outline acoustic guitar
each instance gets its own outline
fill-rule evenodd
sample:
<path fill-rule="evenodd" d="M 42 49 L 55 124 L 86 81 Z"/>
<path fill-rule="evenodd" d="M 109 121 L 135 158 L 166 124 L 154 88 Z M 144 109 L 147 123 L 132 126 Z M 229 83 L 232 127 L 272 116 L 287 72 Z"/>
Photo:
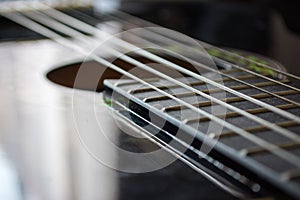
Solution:
<path fill-rule="evenodd" d="M 300 199 L 300 114 L 299 77 L 289 73 L 279 63 L 261 56 L 237 50 L 218 48 L 119 11 L 106 15 L 95 15 L 85 6 L 77 5 L 77 9 L 67 9 L 40 3 L 13 2 L 15 3 L 2 3 L 0 13 L 7 21 L 26 27 L 26 31 L 34 36 L 36 40 L 1 43 L 1 106 L 2 144 L 14 162 L 24 185 L 24 196 L 29 199 L 80 199 L 89 194 L 91 199 L 115 199 L 124 194 L 118 194 L 118 187 L 125 188 L 130 186 L 117 184 L 117 172 L 126 180 L 131 174 L 147 174 L 163 170 L 167 175 L 170 165 L 185 181 L 170 178 L 173 190 L 166 195 L 166 186 L 162 180 L 150 182 L 158 191 L 147 190 L 137 184 L 127 191 L 135 190 L 145 194 L 146 198 L 154 198 L 153 192 L 163 199 L 264 199 Z M 212 189 L 200 184 L 191 186 L 185 183 L 196 183 L 200 174 L 228 193 L 213 194 Z M 92 183 L 99 179 L 103 180 L 97 185 Z M 196 195 L 199 189 L 205 197 Z M 79 183 L 70 187 L 72 181 Z"/>

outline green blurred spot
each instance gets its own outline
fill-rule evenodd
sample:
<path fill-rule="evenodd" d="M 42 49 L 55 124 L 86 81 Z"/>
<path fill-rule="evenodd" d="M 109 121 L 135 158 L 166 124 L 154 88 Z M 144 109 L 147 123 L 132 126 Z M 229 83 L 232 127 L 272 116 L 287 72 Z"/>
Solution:
<path fill-rule="evenodd" d="M 220 57 L 221 56 L 221 52 L 216 49 L 208 49 L 207 52 L 212 56 Z"/>
<path fill-rule="evenodd" d="M 111 107 L 112 105 L 112 101 L 109 99 L 104 99 L 105 104 Z"/>
<path fill-rule="evenodd" d="M 256 72 L 267 76 L 271 76 L 275 77 L 276 75 L 276 73 L 271 69 L 266 68 L 255 63 L 259 63 L 264 65 L 268 65 L 270 64 L 266 61 L 256 56 L 250 55 L 246 56 L 242 53 L 237 51 L 232 51 L 230 52 L 236 55 L 234 55 L 227 53 L 222 52 L 216 49 L 208 49 L 207 52 L 212 56 L 214 56 L 225 60 L 232 63 L 241 65 L 247 67 Z M 248 61 L 239 57 L 237 56 L 242 56 L 248 59 Z"/>

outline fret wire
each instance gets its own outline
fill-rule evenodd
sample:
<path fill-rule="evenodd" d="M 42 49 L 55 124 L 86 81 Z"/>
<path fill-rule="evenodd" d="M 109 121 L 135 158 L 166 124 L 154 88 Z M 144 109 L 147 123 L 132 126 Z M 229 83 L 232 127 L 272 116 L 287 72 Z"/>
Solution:
<path fill-rule="evenodd" d="M 128 77 L 140 82 L 145 85 L 152 86 L 156 90 L 161 93 L 166 95 L 175 100 L 189 107 L 199 113 L 209 117 L 213 120 L 222 125 L 223 125 L 229 129 L 233 130 L 237 133 L 251 141 L 257 144 L 266 148 L 274 154 L 291 163 L 299 167 L 300 167 L 300 161 L 299 157 L 288 152 L 262 139 L 252 135 L 240 128 L 235 126 L 232 124 L 225 122 L 202 110 L 200 110 L 181 100 L 161 90 L 124 70 L 119 68 L 118 66 L 114 65 L 100 57 L 92 53 L 92 54 L 85 48 L 76 44 L 72 43 L 66 39 L 62 36 L 39 24 L 25 17 L 20 14 L 14 13 L 0 13 L 3 16 L 13 21 L 45 36 L 50 38 L 60 44 L 64 46 L 74 50 L 84 55 L 88 55 L 89 57 L 103 65 L 113 69 Z"/>
<path fill-rule="evenodd" d="M 243 98 L 239 97 L 232 97 L 230 98 L 226 98 L 221 100 L 224 101 L 228 103 L 238 102 L 241 101 L 245 101 Z M 181 110 L 185 108 L 184 106 L 177 105 L 175 106 L 170 106 L 165 108 L 165 111 L 172 111 Z M 144 101 L 146 102 L 157 101 L 167 99 L 163 96 L 159 96 L 155 97 L 150 97 L 145 99 Z M 288 95 L 297 94 L 297 92 L 292 90 L 288 90 L 284 91 L 274 92 L 278 95 Z M 199 107 L 210 105 L 212 105 L 212 102 L 210 101 L 205 101 L 203 102 L 198 102 L 191 105 L 193 105 Z M 250 95 L 252 97 L 258 99 L 266 98 L 267 97 L 271 97 L 271 95 L 263 93 L 262 94 L 258 94 Z M 190 96 L 194 96 L 196 94 L 189 92 L 191 93 L 182 93 Z"/>
<path fill-rule="evenodd" d="M 238 96 L 241 96 L 246 99 L 261 106 L 266 107 L 275 112 L 284 116 L 284 117 L 298 121 L 300 124 L 300 117 L 297 116 L 291 113 L 286 112 L 268 104 L 256 100 L 248 96 L 233 90 L 225 86 L 219 84 L 195 73 L 182 68 L 182 67 L 177 65 L 162 58 L 140 48 L 137 53 L 163 64 L 170 68 L 172 68 L 186 74 L 203 81 L 205 81 L 215 86 L 223 89 Z M 85 27 L 89 27 L 94 32 L 99 32 L 103 34 L 107 34 L 94 27 L 88 24 L 82 22 L 77 19 L 67 15 L 52 8 L 49 8 L 49 10 L 43 11 L 52 17 L 60 21 L 65 22 L 74 27 L 85 30 Z M 233 108 L 237 112 L 241 112 L 249 118 L 259 123 L 263 123 L 267 126 L 272 127 L 275 131 L 280 132 L 288 137 L 292 137 L 297 138 L 292 132 L 282 129 L 279 127 L 273 127 L 271 123 L 269 123 L 265 120 L 259 119 L 253 115 L 247 113 L 242 110 L 227 104 L 223 104 L 226 107 L 232 110 Z M 124 47 L 136 49 L 136 46 L 133 45 L 117 38 L 113 42 L 118 45 Z M 205 94 L 198 91 L 191 87 L 185 85 L 178 81 L 167 76 L 166 79 L 172 79 L 172 82 L 176 82 L 181 86 L 200 94 L 200 95 L 205 96 Z M 223 103 L 217 99 L 210 96 L 206 94 L 206 97 L 214 101 L 217 101 L 221 104 Z M 134 63 L 142 64 L 137 61 L 133 59 L 129 59 Z M 157 74 L 158 76 L 162 76 L 162 74 Z M 155 71 L 150 68 L 149 70 Z M 71 23 L 72 20 L 75 23 Z M 81 24 L 85 25 L 81 27 Z M 122 58 L 125 59 L 124 55 Z"/>
<path fill-rule="evenodd" d="M 261 131 L 265 131 L 269 129 L 268 128 L 263 126 L 256 126 L 254 127 L 246 128 L 245 130 L 248 132 L 252 133 L 256 133 Z M 296 126 L 297 124 L 296 122 L 292 121 L 285 121 L 287 122 L 283 122 L 277 123 L 278 126 L 285 127 L 289 127 Z M 219 138 L 228 137 L 236 135 L 236 133 L 231 131 L 226 131 L 228 132 L 225 132 L 220 135 L 218 135 Z"/>
<path fill-rule="evenodd" d="M 153 89 L 148 87 L 146 88 L 141 88 L 129 90 L 127 92 L 130 94 L 135 94 L 147 92 L 153 91 Z M 158 86 L 156 87 L 163 90 L 165 89 L 178 88 L 179 88 L 179 86 L 175 84 L 170 85 Z M 193 86 L 191 82 L 189 85 Z M 196 83 L 200 83 L 200 84 L 202 83 L 198 82 Z"/>
<path fill-rule="evenodd" d="M 114 51 L 113 52 L 122 57 L 120 58 L 143 69 L 147 71 L 163 78 L 179 85 L 198 94 L 227 108 L 236 112 L 238 112 L 250 119 L 258 123 L 263 124 L 273 130 L 291 139 L 296 140 L 300 142 L 300 137 L 294 133 L 290 131 L 277 126 L 273 124 L 268 121 L 246 112 L 242 110 L 218 99 L 204 93 L 177 80 L 154 69 L 150 67 L 115 50 L 110 49 L 110 52 Z M 141 49 L 141 51 L 138 51 L 141 55 L 147 57 L 160 63 L 164 64 L 169 67 L 191 76 L 200 80 L 208 82 L 210 84 L 223 89 L 227 91 L 250 101 L 267 107 L 277 113 L 279 112 L 282 115 L 286 117 L 294 120 L 300 122 L 300 117 L 297 116 L 291 113 L 286 112 L 263 102 L 258 101 L 251 97 L 244 94 L 240 93 L 225 86 L 219 84 L 204 77 L 189 71 L 179 66 L 160 57 Z M 68 21 L 68 25 L 81 29 L 83 27 L 79 27 L 77 23 L 74 25 L 68 20 L 64 17 L 64 18 L 59 17 L 58 13 L 65 15 L 65 14 L 55 10 L 55 12 L 50 13 L 50 16 L 58 20 L 67 23 Z M 122 47 L 126 46 L 136 48 L 135 46 L 124 41 L 116 38 L 114 42 L 118 41 L 117 45 L 124 44 L 120 46 Z M 78 19 L 66 15 L 69 18 L 74 20 L 75 23 Z M 100 30 L 87 24 L 84 25 L 88 26 L 101 32 Z"/>
<path fill-rule="evenodd" d="M 197 118 L 186 119 L 185 118 L 184 123 L 189 124 L 189 123 L 200 122 L 209 121 L 209 118 L 204 117 L 200 118 L 199 117 Z M 255 108 L 253 109 L 248 109 L 245 111 L 254 114 L 265 113 L 269 111 L 265 108 Z M 231 112 L 223 115 L 219 115 L 216 117 L 223 118 L 229 118 L 241 116 L 241 115 L 235 112 Z M 282 105 L 279 105 L 275 107 L 282 109 L 286 109 L 297 108 L 297 106 L 292 104 L 286 104 Z"/>
<path fill-rule="evenodd" d="M 125 82 L 120 83 L 122 82 L 120 82 L 116 83 L 116 86 L 125 86 L 135 84 L 139 83 L 138 82 L 134 80 L 128 80 Z M 155 82 L 159 81 L 159 78 L 148 78 L 144 80 L 147 80 L 147 82 Z"/>
<path fill-rule="evenodd" d="M 204 46 L 205 46 L 208 48 L 214 48 L 231 55 L 236 56 L 241 59 L 254 63 L 260 66 L 261 67 L 265 67 L 265 68 L 273 70 L 279 73 L 284 75 L 295 79 L 300 80 L 300 77 L 293 74 L 276 69 L 275 69 L 270 66 L 266 65 L 266 64 L 251 60 L 250 59 L 240 55 L 235 54 L 231 52 L 218 47 L 202 41 L 197 41 L 199 42 Z M 159 25 L 155 24 L 155 23 L 144 20 L 119 10 L 118 10 L 114 13 L 118 13 L 118 15 L 121 15 L 126 16 L 131 18 L 136 19 L 146 24 L 149 24 L 146 26 L 158 27 L 162 27 Z M 119 16 L 113 15 L 121 20 L 122 20 Z M 168 35 L 167 39 L 168 38 L 172 37 L 172 35 Z M 152 32 L 155 33 L 157 32 Z M 137 24 L 136 26 L 138 26 Z"/>
<path fill-rule="evenodd" d="M 267 151 L 263 148 L 259 147 L 253 147 L 251 148 L 246 148 L 239 151 L 239 153 L 243 155 L 244 156 L 251 156 L 264 153 L 265 153 L 269 152 Z M 298 148 L 300 147 L 300 143 L 294 142 L 284 142 L 286 143 L 277 144 L 277 146 L 283 149 L 287 149 L 288 150 Z"/>

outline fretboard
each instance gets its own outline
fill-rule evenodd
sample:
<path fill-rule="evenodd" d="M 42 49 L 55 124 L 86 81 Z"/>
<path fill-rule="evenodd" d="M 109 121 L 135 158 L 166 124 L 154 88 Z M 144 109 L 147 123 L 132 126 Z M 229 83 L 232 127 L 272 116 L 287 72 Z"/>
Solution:
<path fill-rule="evenodd" d="M 158 134 L 153 133 L 152 137 L 157 137 L 168 145 L 174 145 L 175 149 L 182 148 L 183 157 L 187 157 L 197 163 L 208 162 L 209 168 L 226 177 L 239 187 L 248 187 L 251 192 L 255 193 L 264 192 L 263 189 L 259 190 L 261 184 L 300 194 L 292 189 L 300 185 L 300 170 L 298 166 L 285 160 L 277 155 L 245 137 L 237 132 L 224 127 L 220 133 L 208 132 L 222 128 L 220 124 L 213 122 L 211 118 L 204 116 L 149 87 L 133 81 L 105 81 L 106 91 L 106 98 L 111 101 L 111 106 L 115 108 L 119 113 L 127 118 L 137 125 L 151 133 L 150 124 L 163 130 Z M 271 144 L 292 155 L 300 155 L 300 143 L 279 132 L 253 120 L 237 112 L 224 108 L 208 99 L 168 81 L 160 79 L 150 79 L 149 82 L 158 88 L 206 112 L 210 113 L 226 122 L 242 129 L 259 139 Z M 297 103 L 300 97 L 299 92 L 240 70 L 225 70 L 223 75 L 229 75 L 250 85 L 246 85 L 223 76 L 212 80 L 219 82 L 232 89 L 262 102 L 289 113 L 299 116 L 300 108 Z M 218 88 L 211 88 L 209 84 L 190 77 L 186 78 L 179 78 L 178 80 L 185 83 L 202 92 L 213 96 L 230 105 L 243 110 L 280 128 L 299 134 L 300 124 L 266 108 L 244 99 L 229 92 L 225 92 Z M 203 145 L 213 146 L 206 156 L 201 157 L 201 150 L 206 151 Z M 288 80 L 280 80 L 280 83 L 292 85 Z M 179 142 L 171 144 L 175 137 Z M 209 72 L 206 77 L 214 76 Z M 183 141 L 182 147 L 178 144 Z M 265 94 L 262 90 L 270 92 Z M 185 134 L 177 134 L 183 132 Z"/>

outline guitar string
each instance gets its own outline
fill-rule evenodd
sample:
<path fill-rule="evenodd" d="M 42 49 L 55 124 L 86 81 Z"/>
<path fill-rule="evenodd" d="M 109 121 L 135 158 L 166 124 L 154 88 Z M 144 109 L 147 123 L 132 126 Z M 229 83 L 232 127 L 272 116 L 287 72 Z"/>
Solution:
<path fill-rule="evenodd" d="M 87 33 L 91 34 L 95 34 L 95 32 L 99 32 L 100 30 L 90 25 L 77 20 L 77 19 L 58 11 L 50 7 L 47 7 L 47 10 L 44 6 L 43 12 L 47 13 L 47 14 L 52 16 L 54 18 L 59 19 L 62 21 L 68 22 L 76 20 L 78 21 L 75 23 L 69 24 L 71 25 L 81 27 L 80 29 Z M 261 75 L 249 70 L 246 71 L 249 73 L 250 73 L 261 78 L 266 79 L 270 81 L 274 82 L 278 84 L 289 88 L 296 91 L 300 92 L 300 89 L 283 83 L 281 82 L 265 76 Z M 153 54 L 151 55 L 152 54 L 148 52 L 142 52 L 145 53 L 148 55 L 142 55 L 145 56 L 152 57 L 152 59 L 153 59 L 158 62 L 166 62 L 166 60 L 162 61 L 162 58 L 158 58 L 158 57 L 153 58 Z M 132 46 L 130 47 L 135 48 L 137 48 L 128 43 L 123 43 L 126 41 L 121 40 L 117 40 L 118 42 L 117 45 L 119 45 L 118 43 L 122 43 L 122 45 Z M 232 65 L 233 67 L 238 68 L 243 71 L 244 71 L 247 69 L 241 68 L 238 66 L 233 66 L 233 63 Z M 174 63 L 169 63 L 171 62 L 167 63 L 170 64 L 174 66 Z M 139 52 L 139 53 L 143 53 L 141 52 Z"/>
<path fill-rule="evenodd" d="M 248 86 L 253 88 L 276 97 L 280 99 L 300 107 L 300 103 L 287 98 L 282 96 L 280 96 L 274 93 L 246 82 L 236 78 L 235 77 L 225 73 L 221 71 L 216 70 L 210 67 L 203 65 L 199 65 L 199 62 L 196 61 L 190 58 L 183 56 L 187 61 L 193 65 L 196 65 L 202 68 L 213 72 L 217 72 L 226 77 L 230 79 Z M 156 44 L 158 43 L 151 42 L 149 39 L 145 39 L 144 40 L 145 36 L 144 34 L 143 37 L 141 37 L 137 34 L 133 32 L 132 32 L 130 36 L 130 37 L 134 38 L 138 38 L 140 43 L 141 42 L 144 41 L 145 43 L 150 44 L 153 46 L 159 47 L 160 46 Z M 169 41 L 176 44 L 181 45 L 183 45 L 175 40 L 171 39 L 163 36 L 161 37 L 164 37 L 164 42 Z M 118 20 L 123 22 L 121 23 L 125 23 L 135 25 L 124 20 L 122 20 L 115 18 Z M 154 34 L 156 34 L 156 32 L 152 32 L 149 30 L 145 30 L 145 32 L 150 32 Z M 191 46 L 184 45 L 188 48 Z M 126 29 L 123 29 L 123 31 L 126 31 Z M 168 52 L 164 52 L 167 53 L 168 55 Z"/>
<path fill-rule="evenodd" d="M 179 71 L 189 75 L 197 79 L 199 79 L 216 87 L 218 87 L 231 93 L 241 97 L 263 107 L 265 107 L 287 118 L 291 119 L 300 123 L 300 117 L 294 115 L 288 112 L 284 111 L 266 103 L 243 94 L 237 91 L 231 89 L 225 86 L 219 84 L 206 78 L 194 73 L 182 68 L 182 67 L 168 61 L 160 57 L 156 56 L 153 58 L 153 54 L 150 53 L 142 50 L 136 53 L 141 53 L 142 55 L 151 59 L 154 60 L 159 63 L 165 64 L 170 67 L 173 68 L 177 69 Z M 49 8 L 49 10 L 43 10 L 43 13 L 44 12 L 50 16 L 64 23 L 66 23 L 70 26 L 74 27 L 83 31 L 89 32 L 90 34 L 101 33 L 102 35 L 106 33 L 104 33 L 98 29 L 75 18 L 58 11 L 52 8 Z M 121 45 L 118 43 L 122 43 L 122 47 L 126 46 L 137 49 L 136 48 L 136 46 L 130 44 L 124 41 L 117 38 L 113 40 L 117 45 Z M 204 66 L 206 65 L 201 65 Z"/>
<path fill-rule="evenodd" d="M 183 105 L 188 107 L 193 110 L 215 121 L 219 124 L 223 125 L 228 128 L 236 132 L 240 135 L 255 143 L 260 146 L 265 148 L 272 153 L 298 167 L 300 167 L 300 161 L 299 157 L 278 147 L 278 146 L 272 144 L 253 135 L 234 125 L 220 119 L 212 115 L 189 104 L 182 100 L 175 97 L 164 91 L 159 89 L 154 85 L 147 82 L 109 62 L 95 54 L 90 54 L 89 50 L 71 42 L 71 41 L 66 39 L 62 36 L 41 25 L 18 13 L 1 13 L 1 15 L 26 27 L 49 38 L 65 47 L 72 49 L 89 57 L 103 65 L 108 67 L 128 77 L 152 88 L 158 92 L 167 96 Z"/>
<path fill-rule="evenodd" d="M 204 65 L 198 65 L 198 62 L 190 58 L 185 57 L 183 56 L 187 61 L 205 69 L 213 72 L 217 72 L 223 75 L 224 76 L 243 84 L 269 94 L 278 98 L 285 101 L 300 107 L 300 103 L 294 101 L 285 97 L 280 96 L 264 89 L 255 86 L 251 84 L 236 78 L 220 71 L 211 68 Z M 147 32 L 152 34 L 148 36 L 151 36 L 155 35 L 158 37 L 162 37 L 161 41 L 159 42 L 164 42 L 169 41 L 172 43 L 179 44 L 177 45 L 181 45 L 183 44 L 175 40 L 164 36 L 148 29 L 143 32 Z M 130 36 L 130 37 L 134 37 L 139 38 L 139 42 L 141 40 L 146 42 L 151 45 L 159 47 L 160 46 L 155 43 L 151 42 L 148 38 L 148 41 L 143 33 L 143 38 L 139 36 L 135 33 L 133 31 Z M 117 17 L 114 15 L 110 15 L 110 17 L 114 18 L 114 19 L 119 21 L 123 24 L 127 24 L 134 25 L 137 29 L 139 26 L 127 21 L 122 19 L 121 17 Z M 100 20 L 95 17 L 90 16 L 80 11 L 76 10 L 74 12 L 86 18 L 89 18 L 89 20 Z M 185 46 L 185 47 L 190 48 L 190 46 L 186 45 Z M 127 29 L 123 29 L 124 32 Z M 137 19 L 139 18 L 134 18 Z"/>
<path fill-rule="evenodd" d="M 300 89 L 296 87 L 289 85 L 286 84 L 274 79 L 265 76 L 258 73 L 254 71 L 252 71 L 243 67 L 241 67 L 228 61 L 226 61 L 226 63 L 229 63 L 232 67 L 251 74 L 267 80 L 270 81 L 274 82 L 278 84 L 293 90 L 300 92 Z M 148 31 L 154 33 L 153 36 L 156 35 L 156 37 L 163 37 L 160 41 L 170 40 L 170 38 L 172 38 L 172 35 L 164 36 L 163 33 L 158 33 L 154 31 L 156 30 L 150 30 Z M 201 41 L 197 40 L 203 47 L 208 46 L 208 44 Z M 232 53 L 223 49 L 223 53 L 224 52 L 233 56 L 238 55 L 233 53 Z M 171 39 L 173 42 L 177 42 L 176 41 L 182 45 L 184 45 L 184 42 L 179 42 L 175 39 Z M 239 55 L 238 59 L 239 58 L 243 58 L 249 62 L 253 61 Z M 299 79 L 300 81 L 300 77 L 296 78 L 294 78 L 298 76 L 293 75 L 293 77 L 289 76 L 290 77 L 294 79 Z M 279 70 L 275 70 L 275 68 L 271 68 L 275 71 L 279 73 L 282 72 Z M 211 48 L 214 48 L 220 50 L 220 48 L 215 47 L 211 45 Z M 186 45 L 186 47 L 192 49 L 192 47 L 188 45 Z M 257 63 L 256 61 L 252 63 Z M 119 20 L 121 20 L 120 18 Z M 286 74 L 285 72 L 284 74 Z M 223 61 L 225 62 L 224 60 Z"/>
<path fill-rule="evenodd" d="M 14 10 L 15 10 L 14 6 L 18 6 L 18 9 L 28 10 L 32 10 L 32 8 L 29 8 L 28 5 L 33 6 L 39 9 L 47 9 L 48 5 L 53 5 L 49 2 L 45 3 L 39 2 L 19 2 L 15 1 L 17 2 L 0 2 L 0 12 L 4 13 L 8 13 Z M 290 73 L 279 70 L 265 64 L 245 57 L 226 50 L 198 40 L 198 42 L 207 47 L 211 47 L 218 50 L 247 61 L 251 63 L 254 63 L 262 67 L 272 70 L 289 77 L 295 79 L 300 80 L 300 77 Z M 119 14 L 117 15 L 123 15 L 123 16 L 132 18 L 154 27 L 160 27 L 160 26 L 152 22 L 147 21 L 124 12 L 119 10 L 117 10 L 114 12 Z M 285 85 L 286 87 L 290 87 L 290 89 L 294 89 L 300 92 L 299 89 L 289 85 Z M 168 37 L 172 37 L 172 35 L 168 35 Z M 115 13 L 111 13 L 112 16 Z M 244 71 L 244 68 L 240 69 Z M 256 73 L 256 75 L 261 75 L 257 73 Z M 279 85 L 282 82 L 278 82 Z"/>
<path fill-rule="evenodd" d="M 269 122 L 269 121 L 265 120 L 245 111 L 237 108 L 225 102 L 213 97 L 198 90 L 181 82 L 150 67 L 125 55 L 124 55 L 117 51 L 111 49 L 109 53 L 113 53 L 116 56 L 140 68 L 176 84 L 184 88 L 202 96 L 223 106 L 234 111 L 239 113 L 244 116 L 250 119 L 267 127 L 272 130 L 276 131 L 289 138 L 293 140 L 300 141 L 300 137 L 296 134 L 281 127 Z M 23 14 L 47 26 L 57 30 L 67 35 L 75 37 L 82 36 L 80 40 L 84 43 L 91 39 L 79 32 L 73 29 L 71 29 L 67 26 L 56 21 L 54 21 L 48 17 L 41 14 L 35 14 L 28 12 L 23 12 Z M 89 45 L 96 44 L 100 42 L 95 40 L 87 44 Z M 292 119 L 296 119 L 293 116 Z M 34 11 L 37 12 L 39 11 Z"/>
<path fill-rule="evenodd" d="M 214 166 L 224 171 L 230 176 L 249 187 L 253 191 L 258 191 L 253 188 L 253 186 L 258 183 L 253 181 L 239 173 L 234 171 L 230 168 L 228 166 L 221 164 L 222 165 L 219 164 Z M 170 152 L 176 153 L 179 157 L 180 158 L 190 160 L 196 160 L 194 159 L 193 159 L 189 156 L 183 153 L 179 150 L 165 142 L 161 139 L 159 137 L 157 138 L 150 137 L 149 139 L 153 142 L 156 143 L 160 143 L 164 145 L 157 144 L 163 148 L 168 147 L 170 148 Z M 230 185 L 233 186 L 228 182 L 224 181 L 226 182 L 221 181 L 215 177 L 208 177 L 208 179 L 213 181 L 214 182 L 216 181 L 220 183 L 218 185 L 225 189 L 226 190 L 230 189 L 229 190 L 230 193 L 234 191 L 234 193 L 243 198 L 245 197 L 245 193 L 241 193 L 236 190 L 232 190 L 232 186 L 231 188 Z M 170 137 L 181 145 L 185 148 L 196 154 L 196 155 L 203 154 L 201 151 L 193 147 L 185 142 L 177 138 L 173 135 L 167 132 L 165 132 L 166 135 Z M 119 102 L 115 101 L 113 101 L 114 103 L 123 109 L 135 116 L 146 121 L 147 123 L 151 123 L 138 114 L 134 112 Z M 195 167 L 191 166 L 192 167 L 202 174 L 201 166 L 200 168 L 196 163 Z M 210 158 L 204 157 L 208 162 L 213 163 L 214 158 L 208 157 Z M 154 127 L 159 129 L 159 127 L 154 124 L 152 124 Z M 147 137 L 152 135 L 150 133 L 146 133 Z M 132 122 L 128 119 L 126 119 L 130 124 Z M 207 174 L 203 174 L 206 177 Z M 224 188 L 224 184 L 225 186 L 227 188 Z"/>
<path fill-rule="evenodd" d="M 265 93 L 267 93 L 278 98 L 293 104 L 300 106 L 300 103 L 292 100 L 285 97 L 280 96 L 268 91 L 258 87 L 256 87 L 250 84 L 243 81 L 237 79 L 229 75 L 219 72 L 223 75 L 241 83 L 247 85 L 251 87 L 255 87 L 255 89 L 259 90 Z M 290 89 L 295 90 L 300 93 L 300 89 L 286 84 L 282 82 L 270 78 L 249 70 L 246 71 L 247 72 L 255 76 L 259 76 L 261 78 L 266 79 L 269 81 L 285 87 L 287 87 Z M 164 36 L 160 33 L 157 33 L 153 31 L 149 30 L 145 30 L 145 31 L 150 32 L 152 32 L 154 36 L 155 34 L 160 37 L 163 37 L 163 40 L 172 40 L 172 42 L 179 43 L 176 40 L 168 38 Z M 199 66 L 198 63 L 189 58 L 185 58 L 195 65 Z M 245 69 L 238 66 L 233 66 L 233 64 L 231 62 L 230 65 L 241 70 L 241 71 L 245 71 L 245 70 Z M 201 67 L 211 71 L 213 71 L 214 70 L 210 68 L 203 65 L 204 66 L 200 66 Z M 82 15 L 87 16 L 87 15 L 78 11 L 76 12 L 79 13 Z M 89 17 L 90 18 L 95 20 L 97 18 Z M 192 48 L 191 47 L 187 45 L 186 47 L 188 48 Z M 232 53 L 230 53 L 233 55 L 236 55 Z M 146 41 L 145 39 L 141 39 L 141 40 L 145 40 Z M 132 32 L 131 37 L 133 34 Z M 225 51 L 226 53 L 226 50 L 222 50 Z M 119 19 L 119 20 L 123 21 L 120 19 Z M 181 43 L 180 43 L 181 45 L 183 44 Z M 130 22 L 125 22 L 128 23 Z"/>
<path fill-rule="evenodd" d="M 247 117 L 254 120 L 259 123 L 265 122 L 264 123 L 264 125 L 278 132 L 279 132 L 285 136 L 291 138 L 291 139 L 299 141 L 299 136 L 294 133 L 283 128 L 275 125 L 275 127 L 273 123 L 269 123 L 268 121 L 264 120 L 244 111 L 240 110 L 236 112 L 238 112 Z M 236 107 L 233 107 L 228 104 L 224 104 L 224 102 L 220 101 L 219 100 L 219 104 L 225 105 L 227 107 L 236 111 L 237 110 Z M 297 118 L 298 116 L 292 116 L 293 114 L 281 110 L 275 107 L 274 108 L 282 112 L 279 114 L 281 114 L 284 112 L 290 114 L 291 119 L 295 121 L 295 117 Z M 193 88 L 187 88 L 193 90 L 194 92 L 199 94 L 203 96 L 203 94 Z M 206 96 L 206 98 L 213 99 L 209 96 Z M 58 13 L 55 13 L 55 16 L 58 16 Z M 264 107 L 273 107 L 268 105 Z M 180 85 L 183 87 L 185 87 L 185 85 Z M 138 65 L 140 64 L 142 63 L 138 63 Z M 218 98 L 217 100 L 214 101 L 218 101 Z M 172 80 L 173 82 L 175 81 L 173 80 Z M 171 77 L 166 77 L 169 78 Z M 181 82 L 177 83 L 178 84 Z M 135 60 L 134 62 L 136 62 Z"/>
<path fill-rule="evenodd" d="M 218 47 L 202 41 L 197 41 L 199 42 L 204 46 L 208 47 L 209 48 L 213 48 L 223 52 L 227 54 L 238 57 L 240 59 L 242 59 L 252 63 L 254 63 L 260 66 L 260 67 L 264 67 L 268 69 L 272 70 L 289 77 L 295 79 L 300 80 L 300 77 L 296 75 L 283 71 L 280 70 L 267 65 L 267 64 L 259 62 L 255 60 L 252 60 L 241 55 L 236 54 L 234 53 Z M 146 26 L 160 27 L 160 25 L 142 19 L 129 14 L 119 10 L 117 10 L 113 13 L 110 14 L 113 15 L 117 17 L 119 17 L 119 15 L 123 15 L 124 17 L 128 17 L 144 23 L 145 24 L 149 24 Z M 114 15 L 114 13 L 119 13 L 116 15 Z M 173 37 L 170 35 L 168 35 L 168 37 Z"/>

